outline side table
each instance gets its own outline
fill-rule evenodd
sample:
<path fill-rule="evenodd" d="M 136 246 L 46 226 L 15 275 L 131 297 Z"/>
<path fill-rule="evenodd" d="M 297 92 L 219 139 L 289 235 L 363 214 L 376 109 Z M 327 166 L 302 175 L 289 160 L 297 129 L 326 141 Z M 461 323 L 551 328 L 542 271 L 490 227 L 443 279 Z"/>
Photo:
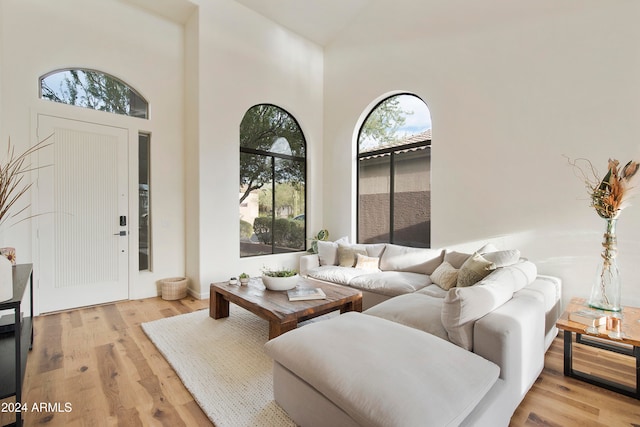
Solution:
<path fill-rule="evenodd" d="M 640 400 L 640 308 L 623 306 L 622 311 L 621 330 L 622 338 L 610 338 L 606 326 L 600 326 L 597 333 L 586 334 L 586 325 L 568 320 L 569 313 L 589 307 L 584 298 L 573 298 L 555 325 L 564 332 L 564 375 L 635 398 Z M 635 388 L 593 375 L 582 372 L 574 369 L 572 355 L 573 333 L 576 333 L 576 343 L 587 345 L 625 355 L 635 357 Z M 599 340 L 592 340 L 581 336 L 596 337 Z"/>
<path fill-rule="evenodd" d="M 19 264 L 13 267 L 13 298 L 0 303 L 0 310 L 14 310 L 13 330 L 0 334 L 0 399 L 15 396 L 16 405 L 23 403 L 22 387 L 25 374 L 28 350 L 31 350 L 33 343 L 33 264 Z M 15 423 L 11 424 L 19 427 L 23 425 L 22 415 L 21 411 L 15 411 Z M 28 301 L 24 301 L 26 295 L 30 295 Z"/>

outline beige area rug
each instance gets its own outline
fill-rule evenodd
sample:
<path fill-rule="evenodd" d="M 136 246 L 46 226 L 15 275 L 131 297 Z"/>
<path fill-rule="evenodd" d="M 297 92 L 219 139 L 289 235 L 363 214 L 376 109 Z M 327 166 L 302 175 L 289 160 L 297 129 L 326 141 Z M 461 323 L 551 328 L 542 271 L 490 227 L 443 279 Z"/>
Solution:
<path fill-rule="evenodd" d="M 142 328 L 177 373 L 198 404 L 217 427 L 246 427 L 253 426 L 268 427 L 295 426 L 292 420 L 274 401 L 272 386 L 272 359 L 264 353 L 263 348 L 268 336 L 268 322 L 235 305 L 230 304 L 230 317 L 216 320 L 209 317 L 208 309 L 141 324 Z"/>

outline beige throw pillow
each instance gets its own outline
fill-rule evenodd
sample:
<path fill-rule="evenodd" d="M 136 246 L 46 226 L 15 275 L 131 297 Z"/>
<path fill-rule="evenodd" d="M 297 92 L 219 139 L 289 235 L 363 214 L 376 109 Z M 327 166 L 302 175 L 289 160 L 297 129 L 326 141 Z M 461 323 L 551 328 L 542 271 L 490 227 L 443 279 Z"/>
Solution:
<path fill-rule="evenodd" d="M 457 284 L 456 286 L 461 288 L 473 285 L 481 280 L 489 274 L 494 267 L 492 262 L 487 260 L 477 252 L 476 252 L 467 259 L 461 267 L 458 273 Z"/>
<path fill-rule="evenodd" d="M 347 245 L 339 244 L 337 249 L 338 259 L 338 265 L 344 267 L 354 267 L 356 263 L 356 254 L 367 255 L 367 252 L 365 247 L 361 245 Z"/>
<path fill-rule="evenodd" d="M 444 290 L 448 290 L 456 286 L 458 277 L 458 269 L 454 268 L 448 261 L 444 261 L 441 265 L 437 267 L 435 271 L 430 276 L 432 282 L 434 283 Z"/>
<path fill-rule="evenodd" d="M 367 256 L 357 253 L 356 256 L 356 263 L 355 268 L 359 269 L 372 270 L 379 271 L 379 257 L 373 257 Z"/>

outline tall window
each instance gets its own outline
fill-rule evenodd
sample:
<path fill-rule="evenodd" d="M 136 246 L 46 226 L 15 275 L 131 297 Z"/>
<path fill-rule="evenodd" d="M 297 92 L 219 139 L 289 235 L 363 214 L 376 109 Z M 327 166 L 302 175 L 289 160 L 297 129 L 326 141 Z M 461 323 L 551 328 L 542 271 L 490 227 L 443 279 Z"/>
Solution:
<path fill-rule="evenodd" d="M 138 212 L 139 218 L 139 270 L 151 270 L 151 258 L 150 203 L 150 134 L 146 133 L 139 133 L 139 144 L 138 142 L 139 155 L 138 159 L 139 165 L 138 170 L 139 180 L 139 208 Z"/>
<path fill-rule="evenodd" d="M 239 193 L 240 233 L 240 257 L 278 253 L 301 251 L 305 249 L 306 237 L 306 144 L 304 136 L 295 118 L 284 110 L 274 105 L 260 104 L 248 109 L 240 125 L 240 189 Z"/>
<path fill-rule="evenodd" d="M 66 69 L 54 71 L 45 75 L 40 78 L 40 97 L 51 101 L 140 118 L 148 118 L 148 104 L 146 100 L 127 84 L 108 74 L 99 71 L 84 69 Z"/>
<path fill-rule="evenodd" d="M 430 220 L 431 120 L 429 111 L 425 103 L 418 97 L 408 94 L 401 94 L 387 98 L 378 104 L 370 113 L 360 129 L 358 140 L 358 241 L 362 243 L 393 243 L 417 247 L 430 247 Z"/>

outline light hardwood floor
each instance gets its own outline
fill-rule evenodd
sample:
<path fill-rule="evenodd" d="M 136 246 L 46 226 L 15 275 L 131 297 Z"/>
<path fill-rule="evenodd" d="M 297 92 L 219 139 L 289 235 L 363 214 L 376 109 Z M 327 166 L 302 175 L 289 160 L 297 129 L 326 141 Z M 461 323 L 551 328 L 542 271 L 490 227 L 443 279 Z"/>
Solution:
<path fill-rule="evenodd" d="M 164 301 L 159 297 L 75 310 L 36 318 L 34 346 L 29 355 L 25 383 L 25 400 L 29 405 L 29 412 L 24 414 L 26 426 L 212 426 L 171 368 L 142 331 L 140 323 L 207 308 L 208 300 L 185 299 L 178 301 Z M 511 426 L 621 426 L 640 427 L 640 401 L 562 376 L 562 333 L 554 342 L 545 358 L 545 369 L 512 418 Z M 633 362 L 631 358 L 577 345 L 575 352 L 583 363 L 575 365 L 583 370 L 603 371 L 620 380 L 633 385 Z M 33 403 L 59 404 L 59 411 L 31 411 Z M 14 420 L 12 415 L 0 413 L 0 426 Z M 66 402 L 71 404 L 71 412 L 64 412 Z"/>

